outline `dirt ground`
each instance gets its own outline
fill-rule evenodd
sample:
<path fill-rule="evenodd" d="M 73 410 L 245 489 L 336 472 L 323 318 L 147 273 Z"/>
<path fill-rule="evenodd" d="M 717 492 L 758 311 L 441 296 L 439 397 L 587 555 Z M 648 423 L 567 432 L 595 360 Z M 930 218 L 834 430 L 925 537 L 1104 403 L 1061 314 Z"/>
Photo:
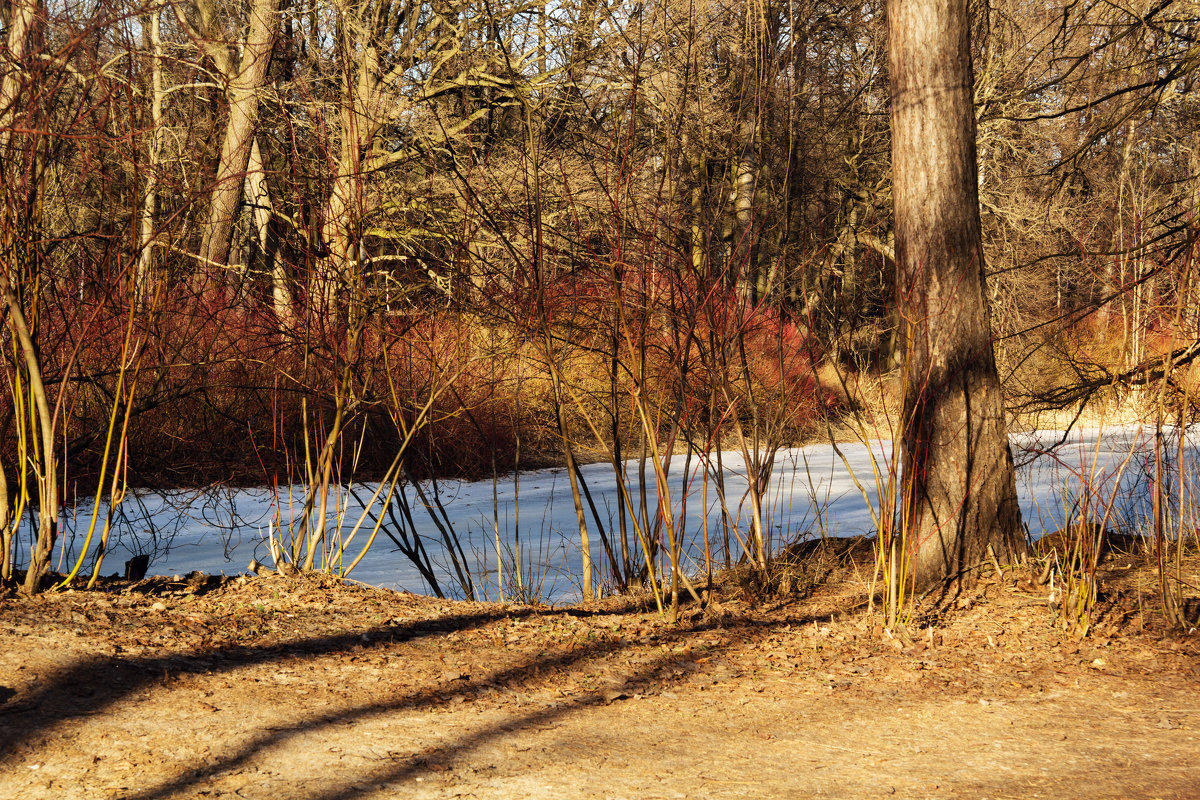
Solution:
<path fill-rule="evenodd" d="M 305 800 L 364 798 L 954 798 L 1200 798 L 1200 642 L 1193 633 L 1165 631 L 1154 612 L 1150 570 L 1115 559 L 1106 569 L 1106 594 L 1094 633 L 1078 642 L 1057 628 L 1044 588 L 1014 579 L 988 581 L 973 592 L 924 613 L 895 638 L 858 603 L 866 594 L 852 569 L 835 569 L 786 600 L 749 604 L 732 584 L 715 591 L 707 608 L 686 607 L 679 623 L 666 623 L 640 601 L 615 599 L 584 607 L 554 609 L 445 601 L 308 577 L 158 579 L 0 602 L 0 798 L 247 798 Z"/>

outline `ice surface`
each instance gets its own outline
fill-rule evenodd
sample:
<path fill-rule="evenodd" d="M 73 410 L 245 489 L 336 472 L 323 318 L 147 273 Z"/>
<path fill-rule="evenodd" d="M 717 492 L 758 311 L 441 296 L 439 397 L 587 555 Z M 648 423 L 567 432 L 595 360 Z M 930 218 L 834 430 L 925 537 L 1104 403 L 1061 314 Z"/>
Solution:
<path fill-rule="evenodd" d="M 525 586 L 539 586 L 542 599 L 566 602 L 579 596 L 581 554 L 575 509 L 565 471 L 552 469 L 478 482 L 438 481 L 436 490 L 482 596 L 498 597 L 496 528 L 504 566 L 500 571 L 511 597 L 517 552 Z M 301 488 L 283 488 L 278 494 L 268 489 L 229 489 L 158 494 L 132 493 L 114 510 L 113 529 L 102 573 L 121 572 L 126 559 L 139 552 L 151 553 L 151 574 L 169 575 L 197 570 L 217 574 L 243 573 L 252 558 L 270 565 L 266 536 L 274 519 L 299 519 L 303 501 Z M 1151 517 L 1150 490 L 1156 466 L 1153 427 L 1121 426 L 1070 432 L 1038 431 L 1012 437 L 1023 516 L 1033 537 L 1062 527 L 1072 513 L 1100 520 L 1108 511 L 1109 527 L 1142 528 Z M 805 537 L 872 534 L 881 489 L 899 450 L 889 440 L 866 444 L 819 445 L 777 451 L 761 516 L 773 547 Z M 711 551 L 719 554 L 724 538 L 713 455 L 709 463 L 675 454 L 667 474 L 669 502 L 690 566 L 702 561 L 706 524 Z M 429 590 L 416 569 L 382 532 L 350 577 L 371 584 L 422 592 Z M 600 463 L 581 467 L 588 489 L 614 545 L 621 502 L 612 465 Z M 442 588 L 456 595 L 449 559 L 440 532 L 410 486 L 407 493 L 416 530 L 428 551 Z M 744 538 L 751 518 L 745 465 L 739 453 L 721 455 L 729 519 Z M 83 549 L 93 504 L 84 502 L 65 513 L 63 545 L 56 553 L 55 569 L 65 571 Z M 330 497 L 329 529 L 347 536 L 362 516 L 362 504 L 377 487 L 358 486 Z M 1166 480 L 1175 481 L 1180 441 L 1176 429 L 1164 429 L 1159 466 Z M 1185 481 L 1195 477 L 1199 429 L 1191 428 L 1184 439 Z M 603 550 L 590 509 L 585 506 L 594 562 L 603 564 Z M 347 550 L 343 565 L 357 556 L 373 525 L 369 518 Z M 627 462 L 627 486 L 639 508 L 639 462 Z M 653 520 L 657 500 L 653 465 L 646 464 L 649 512 Z M 89 572 L 107 505 L 101 504 L 97 532 L 84 563 Z M 24 556 L 30 543 L 27 529 L 18 544 Z M 637 547 L 633 524 L 628 526 L 631 549 Z M 735 558 L 741 550 L 733 538 Z"/>

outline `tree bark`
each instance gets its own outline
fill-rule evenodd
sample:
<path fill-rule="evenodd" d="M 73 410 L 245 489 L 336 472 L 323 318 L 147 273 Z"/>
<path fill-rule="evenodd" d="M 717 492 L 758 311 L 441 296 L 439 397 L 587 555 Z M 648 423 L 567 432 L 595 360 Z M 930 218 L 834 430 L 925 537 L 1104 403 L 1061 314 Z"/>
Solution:
<path fill-rule="evenodd" d="M 254 0 L 250 10 L 250 23 L 237 69 L 227 69 L 216 59 L 218 68 L 227 79 L 227 94 L 230 110 L 221 151 L 215 183 L 211 194 L 208 222 L 200 255 L 208 266 L 226 266 L 231 243 L 233 224 L 243 192 L 243 185 L 258 117 L 259 94 L 266 81 L 278 20 L 279 0 Z"/>
<path fill-rule="evenodd" d="M 901 314 L 906 373 L 902 439 L 902 518 L 907 528 L 911 578 L 918 589 L 955 576 L 971 581 L 971 568 L 982 560 L 990 544 L 1001 559 L 1010 557 L 1024 545 L 1013 464 L 1003 417 L 1001 392 L 992 346 L 982 258 L 967 0 L 889 0 L 888 13 L 898 306 Z"/>
<path fill-rule="evenodd" d="M 38 7 L 36 0 L 15 0 L 10 6 L 6 37 L 6 57 L 3 64 L 3 76 L 0 80 L 0 156 L 4 156 L 11 138 L 11 129 L 17 102 L 24 80 L 23 70 L 35 24 Z"/>
<path fill-rule="evenodd" d="M 323 303 L 323 311 L 328 313 L 337 307 L 339 297 L 350 293 L 351 306 L 358 306 L 363 298 L 355 296 L 365 259 L 361 244 L 361 229 L 369 168 L 365 168 L 365 162 L 383 125 L 381 113 L 387 79 L 381 68 L 379 48 L 375 40 L 380 31 L 381 20 L 370 20 L 366 6 L 345 9 L 341 27 L 346 38 L 345 50 L 356 53 L 356 60 L 343 66 L 338 114 L 338 153 L 333 184 L 323 212 L 322 235 L 326 254 L 314 275 L 316 283 L 310 295 Z"/>
<path fill-rule="evenodd" d="M 145 304 L 152 274 L 153 256 L 159 205 L 158 198 L 158 172 L 161 159 L 164 93 L 163 78 L 163 52 L 160 26 L 161 8 L 155 5 L 150 14 L 148 24 L 144 30 L 145 42 L 151 53 L 151 110 L 152 130 L 150 134 L 145 182 L 145 192 L 140 223 L 139 247 L 134 275 L 133 298 L 139 308 Z"/>
<path fill-rule="evenodd" d="M 735 174 L 734 203 L 736 227 L 731 269 L 735 276 L 734 285 L 743 301 L 753 304 L 757 302 L 758 274 L 754 249 L 754 206 L 759 166 L 757 148 L 757 134 L 758 128 L 757 111 L 752 111 L 739 125 L 740 150 Z M 750 100 L 757 105 L 757 98 Z"/>
<path fill-rule="evenodd" d="M 294 302 L 285 265 L 282 259 L 275 258 L 271 249 L 269 227 L 274 208 L 271 198 L 259 142 L 256 137 L 252 140 L 245 183 L 245 200 L 251 207 L 257 247 L 262 267 L 271 276 L 272 296 L 272 306 L 279 321 L 287 327 L 294 323 Z"/>

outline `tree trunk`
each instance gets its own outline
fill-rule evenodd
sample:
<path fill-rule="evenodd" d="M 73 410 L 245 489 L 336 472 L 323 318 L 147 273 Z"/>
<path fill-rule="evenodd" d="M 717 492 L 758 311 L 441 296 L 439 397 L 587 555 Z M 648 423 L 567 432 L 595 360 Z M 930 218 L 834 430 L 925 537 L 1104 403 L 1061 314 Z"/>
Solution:
<path fill-rule="evenodd" d="M 335 178 L 323 212 L 322 237 L 327 254 L 315 274 L 314 298 L 322 302 L 326 313 L 335 309 L 340 298 L 349 301 L 352 310 L 364 300 L 359 294 L 365 255 L 361 245 L 361 230 L 369 169 L 364 161 L 383 126 L 379 114 L 384 95 L 385 82 L 380 69 L 380 51 L 361 30 L 347 27 L 362 37 L 355 62 L 346 66 L 342 80 L 339 112 L 339 147 Z"/>
<path fill-rule="evenodd" d="M 200 254 L 208 266 L 223 266 L 227 263 L 231 242 L 233 224 L 243 192 L 243 186 L 258 116 L 259 94 L 266 81 L 275 34 L 279 23 L 278 14 L 279 0 L 254 0 L 250 12 L 250 21 L 239 66 L 224 75 L 228 81 L 227 94 L 230 110 L 222 146 L 215 183 L 210 200 L 208 222 Z"/>
<path fill-rule="evenodd" d="M 898 305 L 902 319 L 906 376 L 903 418 L 902 517 L 907 526 L 911 578 L 918 589 L 955 576 L 971 580 L 970 568 L 980 562 L 990 544 L 1002 560 L 1022 548 L 1021 518 L 1015 488 L 1015 474 L 1003 418 L 1001 392 L 992 347 L 982 259 L 967 0 L 889 0 L 888 12 Z"/>
<path fill-rule="evenodd" d="M 6 37 L 7 57 L 4 66 L 3 76 L 0 80 L 0 156 L 7 158 L 6 150 L 11 138 L 10 132 L 17 102 L 23 83 L 23 62 L 27 56 L 37 14 L 37 0 L 16 0 L 10 5 Z"/>
<path fill-rule="evenodd" d="M 271 198 L 260 146 L 256 136 L 252 141 L 245 184 L 245 197 L 251 208 L 257 248 L 261 262 L 260 267 L 271 276 L 273 310 L 280 322 L 287 326 L 293 323 L 293 300 L 285 265 L 282 259 L 275 258 L 270 243 L 269 225 L 274 208 Z"/>
<path fill-rule="evenodd" d="M 757 138 L 758 122 L 756 113 L 752 113 L 739 124 L 739 135 L 741 146 L 735 175 L 734 206 L 736 221 L 734 252 L 731 269 L 736 276 L 735 287 L 743 300 L 752 304 L 757 302 L 758 277 L 754 249 L 754 201 L 757 190 L 758 167 Z"/>
<path fill-rule="evenodd" d="M 163 52 L 160 29 L 161 8 L 156 6 L 152 9 L 144 35 L 151 54 L 151 111 L 152 129 L 150 135 L 145 183 L 145 192 L 140 223 L 139 247 L 134 275 L 133 298 L 139 308 L 145 305 L 152 274 L 154 246 L 158 213 L 158 171 L 161 157 L 164 91 L 162 66 Z"/>
<path fill-rule="evenodd" d="M 38 493 L 38 535 L 30 553 L 30 559 L 22 591 L 29 596 L 40 590 L 43 580 L 50 570 L 51 559 L 57 534 L 60 511 L 53 417 L 41 373 L 39 356 L 23 310 L 17 300 L 5 271 L 0 268 L 0 297 L 7 306 L 9 319 L 16 345 L 24 359 L 29 393 L 33 408 L 30 412 L 29 431 L 36 431 L 41 441 L 41 452 L 36 454 L 33 465 Z"/>

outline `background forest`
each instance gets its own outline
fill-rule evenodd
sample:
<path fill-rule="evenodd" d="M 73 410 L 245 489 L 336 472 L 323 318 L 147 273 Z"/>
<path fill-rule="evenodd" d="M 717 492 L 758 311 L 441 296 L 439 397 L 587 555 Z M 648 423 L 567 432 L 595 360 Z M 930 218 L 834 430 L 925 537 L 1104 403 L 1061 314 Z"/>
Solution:
<path fill-rule="evenodd" d="M 886 27 L 883 3 L 570 0 L 562 3 L 221 0 L 164 2 L 5 0 L 0 92 L 0 283 L 5 403 L 0 404 L 0 512 L 6 581 L 14 577 L 12 533 L 27 512 L 49 536 L 60 507 L 87 496 L 119 501 L 128 486 L 162 488 L 220 483 L 306 486 L 304 512 L 322 520 L 332 487 L 371 479 L 384 488 L 435 476 L 484 477 L 551 463 L 567 466 L 585 539 L 587 488 L 576 485 L 579 461 L 641 462 L 643 485 L 672 457 L 720 458 L 721 450 L 741 450 L 753 495 L 771 475 L 773 448 L 820 436 L 890 436 L 902 376 L 893 252 Z M 1160 422 L 1192 419 L 1190 364 L 1200 348 L 1195 211 L 1200 194 L 1199 5 L 1185 0 L 1049 3 L 997 0 L 971 4 L 981 210 L 995 351 L 1010 411 L 1027 426 L 1044 410 L 1078 411 L 1085 402 L 1130 402 Z M 654 559 L 644 492 L 638 529 L 606 542 L 617 583 L 633 581 Z M 287 561 L 312 568 L 316 541 L 306 524 Z M 765 565 L 766 533 L 749 530 L 744 552 Z"/>

